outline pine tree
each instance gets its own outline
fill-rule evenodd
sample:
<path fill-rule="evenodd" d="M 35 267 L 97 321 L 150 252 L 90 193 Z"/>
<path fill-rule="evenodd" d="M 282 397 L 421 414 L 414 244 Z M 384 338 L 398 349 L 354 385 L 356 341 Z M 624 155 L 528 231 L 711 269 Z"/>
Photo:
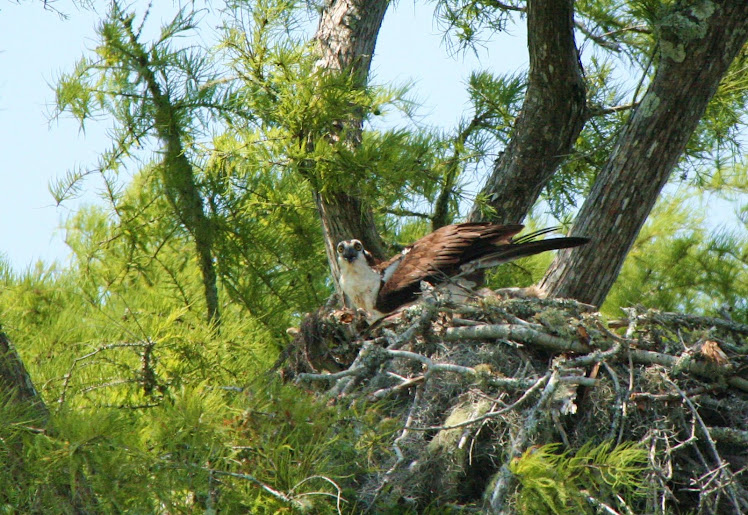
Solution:
<path fill-rule="evenodd" d="M 117 1 L 112 1 L 106 19 L 98 30 L 101 40 L 94 59 L 84 58 L 78 63 L 74 72 L 61 78 L 57 90 L 57 103 L 59 114 L 69 111 L 83 124 L 89 119 L 103 112 L 113 117 L 117 125 L 112 148 L 102 156 L 98 170 L 105 178 L 111 201 L 116 210 L 116 173 L 124 157 L 128 156 L 146 139 L 154 135 L 159 141 L 161 185 L 177 220 L 191 235 L 203 280 L 204 296 L 208 319 L 219 324 L 220 314 L 213 250 L 213 228 L 204 208 L 205 200 L 200 190 L 196 171 L 198 164 L 189 147 L 199 134 L 207 130 L 203 117 L 216 107 L 215 102 L 219 92 L 208 59 L 185 48 L 173 48 L 174 40 L 193 29 L 195 14 L 182 10 L 162 31 L 161 38 L 149 45 L 143 42 L 143 24 L 135 26 L 135 15 L 122 8 Z M 55 186 L 55 194 L 59 204 L 75 187 L 82 174 L 72 174 Z"/>

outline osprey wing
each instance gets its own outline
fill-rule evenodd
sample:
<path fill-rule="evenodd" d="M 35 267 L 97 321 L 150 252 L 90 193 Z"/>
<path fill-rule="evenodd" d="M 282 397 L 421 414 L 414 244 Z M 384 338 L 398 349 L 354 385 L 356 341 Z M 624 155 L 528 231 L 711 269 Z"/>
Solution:
<path fill-rule="evenodd" d="M 513 236 L 522 230 L 523 225 L 498 225 L 487 223 L 462 223 L 443 227 L 419 240 L 399 254 L 376 267 L 382 273 L 384 283 L 380 290 L 377 301 L 377 309 L 384 313 L 391 311 L 402 305 L 415 299 L 420 289 L 420 281 L 441 281 L 460 272 L 460 266 L 493 251 L 497 245 L 508 244 Z"/>

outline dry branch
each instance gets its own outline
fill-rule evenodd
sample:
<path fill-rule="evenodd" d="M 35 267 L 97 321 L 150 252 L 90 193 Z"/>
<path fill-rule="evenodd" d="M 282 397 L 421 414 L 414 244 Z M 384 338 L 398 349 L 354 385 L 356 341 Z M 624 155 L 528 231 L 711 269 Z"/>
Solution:
<path fill-rule="evenodd" d="M 559 352 L 569 351 L 588 354 L 596 351 L 590 346 L 572 339 L 555 336 L 522 326 L 511 324 L 500 325 L 492 324 L 449 328 L 444 335 L 444 341 L 487 340 L 509 340 L 527 345 L 533 345 L 550 351 Z M 629 349 L 628 353 L 636 364 L 659 365 L 672 369 L 679 364 L 679 358 L 668 354 L 636 349 Z M 687 371 L 712 379 L 720 379 L 720 370 L 708 364 L 692 361 L 686 366 Z M 748 379 L 736 376 L 726 376 L 725 380 L 731 386 L 748 392 Z M 603 352 L 595 359 L 602 361 L 607 354 Z"/>

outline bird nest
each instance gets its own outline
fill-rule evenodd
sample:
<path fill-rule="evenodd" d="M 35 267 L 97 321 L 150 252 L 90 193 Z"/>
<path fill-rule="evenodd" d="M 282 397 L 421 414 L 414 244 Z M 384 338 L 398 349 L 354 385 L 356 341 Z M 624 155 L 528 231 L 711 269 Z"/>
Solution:
<path fill-rule="evenodd" d="M 492 296 L 471 304 L 453 305 L 440 298 L 425 299 L 370 327 L 361 314 L 347 310 L 315 313 L 306 318 L 288 351 L 284 377 L 337 403 L 375 410 L 381 418 L 382 447 L 370 454 L 372 472 L 355 482 L 359 502 L 375 511 L 394 508 L 421 511 L 427 508 L 508 512 L 545 509 L 579 512 L 574 502 L 590 513 L 748 513 L 748 342 L 748 326 L 726 320 L 630 308 L 625 319 L 608 322 L 590 306 L 569 300 L 506 298 Z M 633 496 L 621 495 L 600 464 L 585 461 L 611 490 L 607 494 L 588 483 L 565 495 L 560 485 L 570 479 L 554 467 L 547 469 L 546 492 L 520 473 L 522 460 L 541 448 L 560 460 L 599 444 L 620 450 L 631 444 L 639 451 Z M 538 496 L 521 497 L 534 487 Z"/>

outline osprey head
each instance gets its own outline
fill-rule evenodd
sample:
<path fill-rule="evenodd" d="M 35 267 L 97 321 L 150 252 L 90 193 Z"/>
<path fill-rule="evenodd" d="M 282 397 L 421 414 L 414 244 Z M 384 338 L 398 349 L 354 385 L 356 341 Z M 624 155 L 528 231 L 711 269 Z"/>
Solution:
<path fill-rule="evenodd" d="M 345 240 L 340 242 L 337 246 L 338 260 L 344 260 L 351 264 L 359 258 L 360 255 L 366 259 L 367 251 L 364 250 L 363 245 L 360 240 L 355 239 L 350 240 Z"/>

